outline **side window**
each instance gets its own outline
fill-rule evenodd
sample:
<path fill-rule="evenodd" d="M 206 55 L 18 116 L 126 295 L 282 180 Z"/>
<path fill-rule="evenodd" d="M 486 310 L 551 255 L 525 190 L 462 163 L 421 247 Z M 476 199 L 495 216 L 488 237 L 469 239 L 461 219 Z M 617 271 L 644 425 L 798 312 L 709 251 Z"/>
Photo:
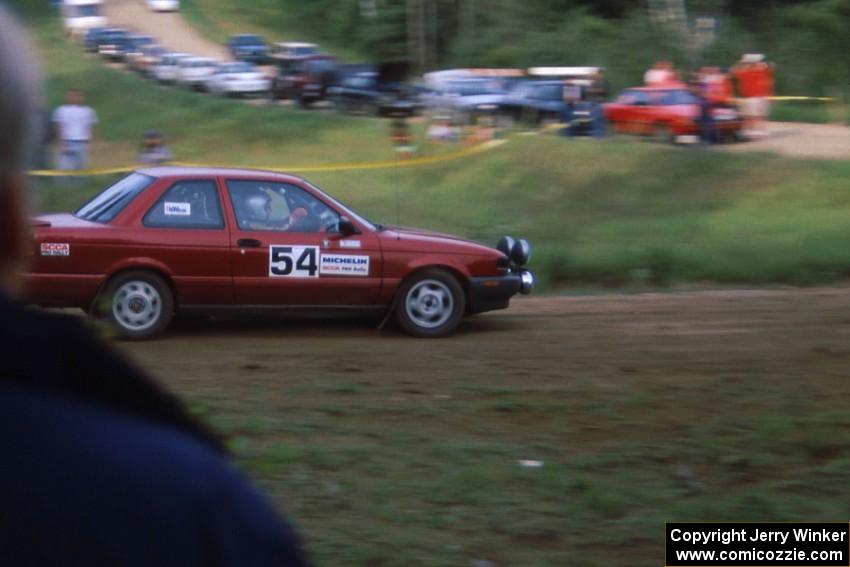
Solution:
<path fill-rule="evenodd" d="M 239 230 L 245 230 L 302 232 L 338 232 L 339 214 L 306 191 L 291 184 L 251 180 L 227 180 L 227 186 Z"/>
<path fill-rule="evenodd" d="M 224 228 L 224 225 L 217 188 L 214 180 L 192 180 L 177 182 L 163 194 L 157 202 L 146 214 L 143 221 L 144 226 L 154 228 L 220 229 Z"/>

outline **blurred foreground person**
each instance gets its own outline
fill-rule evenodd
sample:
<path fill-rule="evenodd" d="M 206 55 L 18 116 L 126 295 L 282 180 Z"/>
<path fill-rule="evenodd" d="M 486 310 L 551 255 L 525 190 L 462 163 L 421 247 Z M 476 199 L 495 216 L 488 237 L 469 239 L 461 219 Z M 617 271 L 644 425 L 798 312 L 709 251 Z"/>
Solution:
<path fill-rule="evenodd" d="M 90 334 L 78 318 L 33 311 L 15 304 L 12 298 L 23 262 L 30 251 L 24 195 L 29 144 L 36 140 L 30 124 L 37 121 L 38 76 L 31 49 L 9 15 L 0 8 L 0 123 L 5 128 L 0 141 L 0 360 L 0 444 L 5 452 L 0 474 L 3 507 L 0 511 L 0 565 L 149 565 L 166 566 L 233 565 L 305 565 L 291 528 L 281 521 L 273 509 L 225 459 L 220 441 L 186 411 L 183 404 Z"/>

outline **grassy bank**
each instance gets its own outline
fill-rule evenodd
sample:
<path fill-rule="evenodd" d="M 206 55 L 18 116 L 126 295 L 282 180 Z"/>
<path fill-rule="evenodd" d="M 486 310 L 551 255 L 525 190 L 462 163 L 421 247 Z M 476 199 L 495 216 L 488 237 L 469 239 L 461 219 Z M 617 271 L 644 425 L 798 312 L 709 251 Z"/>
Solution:
<path fill-rule="evenodd" d="M 360 171 L 311 173 L 307 177 L 373 219 L 452 232 L 492 244 L 504 233 L 530 238 L 534 249 L 533 265 L 545 286 L 652 286 L 688 282 L 811 284 L 845 279 L 850 273 L 850 250 L 844 244 L 850 237 L 850 193 L 844 191 L 850 163 L 793 160 L 767 155 L 728 154 L 711 150 L 675 148 L 626 140 L 576 141 L 548 137 L 515 137 L 506 146 L 469 158 L 426 167 Z M 78 198 L 51 181 L 41 188 L 43 210 L 66 208 L 99 186 L 93 182 L 80 189 Z"/>

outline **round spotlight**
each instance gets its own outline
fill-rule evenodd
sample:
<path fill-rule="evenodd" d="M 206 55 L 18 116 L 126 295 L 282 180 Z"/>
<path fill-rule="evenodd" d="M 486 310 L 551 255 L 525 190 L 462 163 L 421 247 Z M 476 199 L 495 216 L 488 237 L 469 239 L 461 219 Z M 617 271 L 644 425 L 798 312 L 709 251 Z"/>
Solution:
<path fill-rule="evenodd" d="M 510 236 L 505 235 L 499 241 L 497 245 L 497 249 L 507 256 L 511 256 L 511 252 L 514 245 L 516 241 Z"/>
<path fill-rule="evenodd" d="M 531 249 L 529 244 L 525 239 L 521 239 L 515 242 L 514 242 L 510 252 L 510 256 L 514 263 L 520 266 L 526 265 L 530 259 L 531 255 Z"/>

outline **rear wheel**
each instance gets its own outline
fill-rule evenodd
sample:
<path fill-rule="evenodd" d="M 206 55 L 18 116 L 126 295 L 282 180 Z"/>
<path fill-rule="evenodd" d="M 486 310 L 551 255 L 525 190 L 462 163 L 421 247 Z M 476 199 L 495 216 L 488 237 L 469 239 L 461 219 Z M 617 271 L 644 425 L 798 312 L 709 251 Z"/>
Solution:
<path fill-rule="evenodd" d="M 400 286 L 395 315 L 397 322 L 404 332 L 413 336 L 428 338 L 434 338 L 446 336 L 456 329 L 463 317 L 466 307 L 464 292 L 460 284 L 454 276 L 440 269 L 427 269 L 413 275 Z"/>
<path fill-rule="evenodd" d="M 174 302 L 171 290 L 165 281 L 155 274 L 145 271 L 131 271 L 117 275 L 109 282 L 98 300 L 96 308 L 97 313 L 110 323 L 121 338 L 132 340 L 142 340 L 154 337 L 166 329 L 172 319 L 174 310 Z"/>

